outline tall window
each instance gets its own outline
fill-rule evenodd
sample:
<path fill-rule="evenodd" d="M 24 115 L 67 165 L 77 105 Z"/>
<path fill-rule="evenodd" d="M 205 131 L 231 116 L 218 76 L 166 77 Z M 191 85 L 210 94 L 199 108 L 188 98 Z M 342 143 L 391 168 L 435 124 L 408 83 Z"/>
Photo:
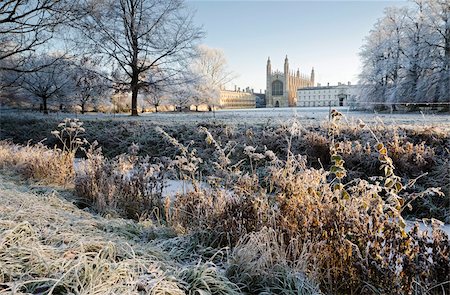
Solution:
<path fill-rule="evenodd" d="M 272 95 L 283 95 L 283 83 L 281 81 L 277 80 L 272 83 Z"/>

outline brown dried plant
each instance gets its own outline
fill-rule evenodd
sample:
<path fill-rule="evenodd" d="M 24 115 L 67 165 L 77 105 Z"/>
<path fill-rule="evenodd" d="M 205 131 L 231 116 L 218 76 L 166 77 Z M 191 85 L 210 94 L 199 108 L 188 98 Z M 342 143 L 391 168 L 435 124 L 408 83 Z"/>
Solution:
<path fill-rule="evenodd" d="M 417 235 L 407 231 L 401 213 L 405 203 L 399 194 L 405 188 L 401 178 L 395 175 L 393 162 L 382 143 L 378 143 L 375 148 L 379 155 L 380 168 L 383 172 L 382 178 L 376 177 L 374 181 L 355 179 L 345 182 L 346 172 L 343 159 L 339 154 L 342 150 L 341 145 L 336 139 L 333 128 L 340 128 L 336 121 L 330 130 L 332 144 L 330 151 L 333 163 L 329 170 L 308 168 L 305 157 L 288 152 L 288 157 L 282 161 L 272 151 L 258 153 L 255 148 L 247 148 L 245 154 L 253 160 L 267 159 L 258 169 L 251 168 L 251 174 L 239 173 L 234 187 L 225 192 L 206 190 L 176 197 L 174 209 L 181 225 L 191 230 L 205 229 L 233 247 L 240 238 L 269 227 L 281 235 L 287 261 L 293 264 L 297 261 L 307 259 L 302 270 L 315 278 L 321 285 L 322 290 L 333 294 L 352 293 L 369 294 L 373 292 L 396 294 L 403 294 L 430 289 L 437 285 L 448 286 L 448 277 L 449 263 L 448 237 L 436 228 L 431 238 L 422 233 Z M 425 253 L 432 256 L 433 263 L 419 262 Z M 260 171 L 264 171 L 264 182 L 259 181 Z M 438 193 L 437 189 L 430 189 L 427 193 Z"/>
<path fill-rule="evenodd" d="M 83 123 L 76 119 L 66 119 L 58 125 L 58 129 L 50 132 L 61 142 L 62 148 L 56 146 L 52 149 L 45 146 L 42 141 L 35 145 L 27 144 L 26 146 L 16 145 L 9 142 L 0 141 L 0 166 L 4 169 L 8 169 L 13 170 L 27 178 L 48 184 L 67 185 L 73 182 L 75 172 L 74 167 L 75 154 L 80 147 L 88 141 L 81 137 L 85 130 L 82 126 Z"/>
<path fill-rule="evenodd" d="M 98 211 L 106 213 L 113 212 L 127 218 L 137 219 L 145 217 L 154 218 L 161 220 L 164 216 L 164 200 L 162 194 L 165 181 L 164 165 L 161 163 L 152 163 L 150 157 L 138 157 L 137 155 L 139 148 L 137 145 L 132 145 L 129 150 L 129 154 L 110 159 L 103 156 L 101 149 L 95 141 L 86 151 L 87 159 L 81 163 L 76 175 L 75 184 L 75 189 L 79 197 L 95 207 Z"/>

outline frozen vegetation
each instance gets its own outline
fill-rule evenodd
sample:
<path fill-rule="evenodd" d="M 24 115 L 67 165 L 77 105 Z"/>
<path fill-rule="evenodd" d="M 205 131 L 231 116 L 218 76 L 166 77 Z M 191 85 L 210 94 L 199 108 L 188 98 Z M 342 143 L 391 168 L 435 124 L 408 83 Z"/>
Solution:
<path fill-rule="evenodd" d="M 25 115 L 29 118 L 52 120 L 61 120 L 67 117 L 78 118 L 83 121 L 143 121 L 159 125 L 187 124 L 205 123 L 203 122 L 221 123 L 229 125 L 242 125 L 247 127 L 265 125 L 280 125 L 293 118 L 298 119 L 301 124 L 308 126 L 312 125 L 317 126 L 330 119 L 329 118 L 330 108 L 326 107 L 310 107 L 306 108 L 272 108 L 229 110 L 220 110 L 213 112 L 175 112 L 153 113 L 141 113 L 138 118 L 131 117 L 127 114 L 89 113 L 83 114 L 59 113 L 52 113 L 46 117 L 38 113 L 6 108 L 0 111 L 2 116 L 8 116 L 9 114 L 14 117 Z M 353 111 L 346 107 L 338 107 L 337 109 L 345 115 L 345 120 L 351 122 L 356 122 L 359 118 L 368 123 L 382 122 L 387 125 L 431 126 L 449 128 L 449 112 L 434 112 L 432 111 L 401 113 Z"/>
<path fill-rule="evenodd" d="M 107 0 L 99 1 L 39 0 L 33 1 L 11 0 L 0 3 L 0 294 L 150 294 L 154 295 L 315 294 L 450 294 L 450 243 L 447 229 L 450 222 L 450 125 L 448 109 L 450 90 L 450 4 L 444 0 L 413 1 L 407 8 L 389 8 L 368 35 L 362 50 L 361 91 L 358 102 L 347 102 L 354 107 L 367 107 L 375 112 L 358 112 L 343 108 L 289 108 L 212 111 L 219 103 L 219 89 L 232 78 L 223 51 L 199 45 L 204 34 L 183 0 Z M 157 112 L 170 104 L 180 112 L 143 113 L 150 106 Z M 205 103 L 211 112 L 182 112 Z M 26 110 L 39 109 L 43 114 Z"/>
<path fill-rule="evenodd" d="M 434 0 L 426 1 L 413 1 L 407 6 L 399 8 L 393 7 L 386 9 L 383 17 L 379 19 L 366 39 L 361 52 L 363 67 L 360 75 L 362 88 L 360 100 L 362 105 L 367 104 L 368 109 L 396 103 L 426 103 L 447 104 L 447 109 L 450 101 L 450 6 L 448 1 Z"/>
<path fill-rule="evenodd" d="M 383 120 L 372 114 L 320 109 L 300 110 L 279 109 L 230 111 L 199 114 L 195 113 L 139 116 L 140 118 L 82 115 L 83 121 L 67 118 L 60 123 L 59 115 L 52 115 L 43 120 L 35 114 L 4 112 L 0 119 L 3 129 L 0 147 L 1 186 L 0 229 L 0 292 L 60 294 L 71 293 L 174 294 L 445 294 L 449 286 L 449 239 L 442 221 L 449 221 L 448 144 L 450 129 L 446 115 L 410 115 Z M 250 123 L 239 123 L 244 116 L 253 116 Z M 414 218 L 425 220 L 427 225 L 413 223 Z"/>

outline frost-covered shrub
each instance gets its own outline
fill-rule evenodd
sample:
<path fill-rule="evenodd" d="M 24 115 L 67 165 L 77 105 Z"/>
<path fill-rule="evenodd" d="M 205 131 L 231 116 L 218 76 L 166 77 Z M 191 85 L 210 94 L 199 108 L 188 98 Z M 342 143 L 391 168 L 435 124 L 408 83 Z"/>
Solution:
<path fill-rule="evenodd" d="M 92 204 L 98 211 L 103 212 L 114 211 L 125 217 L 135 219 L 146 217 L 159 218 L 164 217 L 164 201 L 162 195 L 165 177 L 164 171 L 164 165 L 160 163 L 152 163 L 149 157 L 142 158 L 137 156 L 138 149 L 137 145 L 131 145 L 129 155 L 121 155 L 112 159 L 105 158 L 102 153 L 101 148 L 97 147 L 97 143 L 95 141 L 86 151 L 87 159 L 79 164 L 79 168 L 75 177 L 75 190 L 80 199 L 85 200 L 88 204 Z"/>
<path fill-rule="evenodd" d="M 173 209 L 176 213 L 172 221 L 192 231 L 205 229 L 233 248 L 239 239 L 268 228 L 280 234 L 275 243 L 289 265 L 305 259 L 304 271 L 318 281 L 322 289 L 328 293 L 359 293 L 364 294 L 374 292 L 398 294 L 408 294 L 414 291 L 430 289 L 439 284 L 448 285 L 449 249 L 447 236 L 435 231 L 431 237 L 406 230 L 406 224 L 401 213 L 408 204 L 407 184 L 394 173 L 395 166 L 386 146 L 380 142 L 374 146 L 364 147 L 365 152 L 376 153 L 381 175 L 369 180 L 355 179 L 346 181 L 345 159 L 341 155 L 348 146 L 341 144 L 335 130 L 330 129 L 330 159 L 332 163 L 330 170 L 309 168 L 305 157 L 288 152 L 286 159 L 280 159 L 272 151 L 257 153 L 258 149 L 250 146 L 242 150 L 249 159 L 251 169 L 250 173 L 236 169 L 239 162 L 227 161 L 227 167 L 218 167 L 221 174 L 231 166 L 233 184 L 225 191 L 201 190 L 176 197 Z M 437 190 L 430 188 L 421 195 L 442 194 Z M 213 140 L 207 132 L 207 141 L 216 146 Z M 261 170 L 264 176 L 264 182 L 259 182 Z M 235 271 L 230 270 L 230 276 L 234 276 Z"/>

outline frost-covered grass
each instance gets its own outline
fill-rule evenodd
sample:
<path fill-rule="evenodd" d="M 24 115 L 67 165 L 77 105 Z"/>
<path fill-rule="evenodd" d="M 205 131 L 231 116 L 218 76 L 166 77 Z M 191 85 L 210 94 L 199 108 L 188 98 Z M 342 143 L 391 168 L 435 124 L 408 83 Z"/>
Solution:
<path fill-rule="evenodd" d="M 138 243 L 144 230 L 143 226 L 125 220 L 115 219 L 105 219 L 80 210 L 70 203 L 61 199 L 55 191 L 41 194 L 34 193 L 24 186 L 17 186 L 2 175 L 0 188 L 2 204 L 0 208 L 0 293 L 26 293 L 65 294 L 69 293 L 84 294 L 102 294 L 111 293 L 132 294 L 141 285 L 156 289 L 166 288 L 170 284 L 174 285 L 165 269 L 171 264 L 166 265 L 164 253 L 153 247 L 146 247 L 144 243 Z M 152 274 L 154 278 L 145 279 L 148 273 Z M 171 266 L 171 271 L 175 270 L 175 266 Z"/>
<path fill-rule="evenodd" d="M 139 147 L 139 156 L 148 156 L 152 159 L 174 158 L 178 153 L 178 149 L 165 140 L 156 129 L 159 125 L 169 134 L 174 136 L 180 143 L 193 146 L 204 161 L 200 168 L 203 176 L 208 176 L 211 172 L 210 154 L 215 150 L 205 142 L 199 127 L 206 127 L 220 144 L 232 144 L 236 152 L 231 155 L 234 161 L 244 160 L 241 168 L 250 170 L 250 164 L 243 153 L 245 146 L 255 146 L 259 151 L 265 148 L 273 151 L 282 158 L 286 158 L 287 146 L 286 139 L 289 127 L 296 121 L 300 127 L 300 133 L 292 138 L 291 153 L 306 155 L 308 167 L 327 169 L 331 167 L 328 108 L 312 108 L 304 109 L 288 108 L 286 109 L 266 109 L 222 111 L 216 113 L 217 119 L 213 119 L 211 113 L 172 113 L 150 114 L 134 118 L 124 115 L 119 116 L 86 114 L 82 116 L 86 130 L 85 136 L 91 143 L 97 140 L 105 157 L 109 159 L 128 152 L 128 148 L 134 143 Z M 418 178 L 414 186 L 409 186 L 409 192 L 419 192 L 429 187 L 441 187 L 446 197 L 427 197 L 413 201 L 413 209 L 404 212 L 416 217 L 433 217 L 450 222 L 450 173 L 448 168 L 450 156 L 450 126 L 448 114 L 383 114 L 379 115 L 347 111 L 343 108 L 344 115 L 337 136 L 343 149 L 342 154 L 348 174 L 347 180 L 380 176 L 378 156 L 374 147 L 376 140 L 368 128 L 384 143 L 393 161 L 397 173 L 405 183 Z M 21 113 L 17 115 L 4 113 L 0 118 L 1 129 L 0 138 L 26 145 L 30 139 L 35 143 L 47 138 L 44 142 L 51 149 L 56 145 L 61 148 L 59 140 L 50 135 L 64 114 L 54 114 L 48 117 L 38 114 Z M 361 117 L 368 127 L 362 129 L 357 121 Z M 292 119 L 296 111 L 299 115 L 296 119 Z M 85 157 L 83 153 L 78 152 L 76 156 Z M 314 120 L 307 118 L 314 116 Z"/>
<path fill-rule="evenodd" d="M 108 134 L 132 134 L 132 139 L 144 137 L 155 145 L 133 144 L 124 139 L 122 145 L 128 145 L 126 153 L 108 158 L 95 142 L 85 148 L 86 160 L 78 163 L 74 179 L 74 193 L 90 207 L 106 216 L 119 216 L 135 219 L 134 225 L 150 221 L 161 226 L 139 234 L 151 240 L 150 245 L 164 251 L 178 270 L 171 272 L 176 285 L 184 291 L 207 285 L 217 289 L 211 294 L 299 294 L 313 294 L 318 292 L 315 280 L 323 292 L 333 294 L 387 294 L 441 294 L 450 284 L 449 239 L 439 228 L 439 221 L 432 221 L 433 231 L 421 232 L 418 226 L 408 230 L 404 218 L 406 210 L 418 200 L 434 198 L 448 202 L 445 192 L 446 163 L 448 132 L 445 127 L 428 127 L 402 128 L 382 123 L 347 122 L 340 112 L 334 111 L 330 120 L 315 127 L 303 126 L 298 119 L 280 125 L 245 128 L 213 122 L 187 126 L 164 126 L 158 128 L 140 121 L 101 122 L 118 128 Z M 192 190 L 167 198 L 163 194 L 164 180 L 168 178 L 188 181 Z M 425 172 L 434 173 L 433 179 L 416 187 Z M 104 136 L 100 128 L 94 134 Z M 166 235 L 159 240 L 161 230 Z M 440 190 L 435 184 L 444 184 Z M 316 157 L 312 163 L 308 157 Z M 207 263 L 193 263 L 200 260 Z"/>
<path fill-rule="evenodd" d="M 256 125 L 278 125 L 294 118 L 299 120 L 305 125 L 312 125 L 316 126 L 329 119 L 329 113 L 330 109 L 327 107 L 311 107 L 309 108 L 272 108 L 229 110 L 219 110 L 215 112 L 179 112 L 145 113 L 139 114 L 139 117 L 132 117 L 128 114 L 116 114 L 94 113 L 79 114 L 63 113 L 52 113 L 48 115 L 44 115 L 37 112 L 31 112 L 19 110 L 1 110 L 1 116 L 12 117 L 24 117 L 36 119 L 55 120 L 58 122 L 67 117 L 72 118 L 78 118 L 84 122 L 91 121 L 123 121 L 144 122 L 149 121 L 160 126 L 179 124 L 194 124 L 202 122 L 217 122 L 229 125 L 240 125 L 249 127 Z M 361 119 L 368 123 L 374 123 L 380 120 L 389 125 L 393 125 L 428 126 L 428 125 L 448 127 L 448 121 L 449 113 L 423 112 L 404 113 L 372 112 L 353 111 L 346 107 L 338 107 L 337 109 L 344 114 L 349 121 L 354 121 Z"/>
<path fill-rule="evenodd" d="M 170 228 L 154 225 L 149 219 L 138 222 L 118 218 L 104 217 L 79 209 L 71 203 L 62 198 L 58 192 L 42 187 L 31 189 L 4 175 L 0 175 L 0 294 L 164 294 L 168 295 L 183 294 L 242 294 L 238 285 L 226 277 L 225 272 L 227 268 L 226 257 L 219 261 L 221 265 L 217 265 L 210 259 L 190 252 L 190 258 L 178 261 L 180 250 L 185 252 L 195 248 L 198 253 L 202 252 L 201 245 L 195 244 L 196 240 L 188 236 L 177 237 L 177 233 Z M 302 286 L 303 294 L 318 294 L 317 288 L 305 276 L 298 279 Z M 174 251 L 181 240 L 185 249 Z M 271 288 L 270 282 L 262 282 L 267 288 Z M 218 250 L 209 251 L 216 255 Z"/>

